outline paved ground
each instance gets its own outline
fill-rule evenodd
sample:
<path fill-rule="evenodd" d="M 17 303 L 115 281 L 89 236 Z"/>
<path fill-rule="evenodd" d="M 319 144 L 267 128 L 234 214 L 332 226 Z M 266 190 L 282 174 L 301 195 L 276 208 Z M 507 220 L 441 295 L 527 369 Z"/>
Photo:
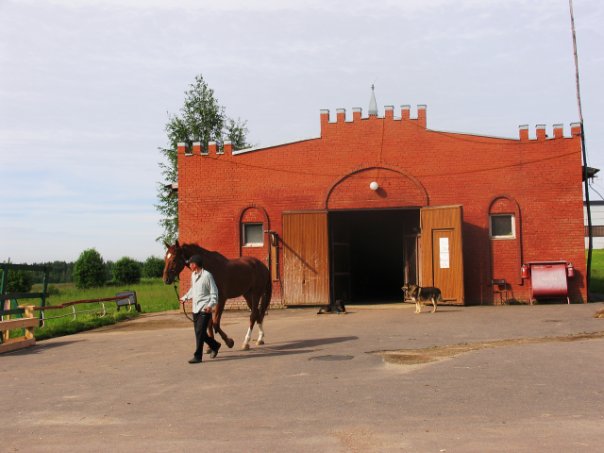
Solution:
<path fill-rule="evenodd" d="M 248 351 L 222 349 L 218 357 L 197 365 L 188 365 L 194 344 L 191 324 L 178 313 L 149 315 L 114 327 L 41 342 L 32 349 L 0 356 L 0 398 L 3 416 L 0 425 L 0 450 L 4 452 L 63 452 L 67 451 L 160 452 L 214 451 L 219 452 L 575 452 L 601 451 L 604 428 L 604 320 L 592 317 L 604 304 L 482 307 L 443 307 L 435 314 L 414 315 L 412 305 L 350 306 L 347 315 L 316 315 L 316 309 L 272 310 L 265 322 L 267 344 Z M 225 329 L 240 343 L 246 330 L 246 312 L 228 312 L 223 319 Z"/>

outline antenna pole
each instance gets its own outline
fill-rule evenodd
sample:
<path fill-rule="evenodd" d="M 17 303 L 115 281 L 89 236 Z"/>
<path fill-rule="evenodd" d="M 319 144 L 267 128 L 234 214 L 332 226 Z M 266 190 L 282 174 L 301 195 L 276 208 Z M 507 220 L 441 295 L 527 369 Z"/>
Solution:
<path fill-rule="evenodd" d="M 569 0 L 572 36 L 575 68 L 576 90 L 577 102 L 579 114 L 579 118 L 581 127 L 581 141 L 583 165 L 583 174 L 585 198 L 587 216 L 588 230 L 588 249 L 586 271 L 586 280 L 587 300 L 589 303 L 590 297 L 591 269 L 593 244 L 592 225 L 590 202 L 587 163 L 587 157 L 585 145 L 585 138 L 580 89 L 579 66 L 574 18 L 573 5 L 572 0 Z"/>

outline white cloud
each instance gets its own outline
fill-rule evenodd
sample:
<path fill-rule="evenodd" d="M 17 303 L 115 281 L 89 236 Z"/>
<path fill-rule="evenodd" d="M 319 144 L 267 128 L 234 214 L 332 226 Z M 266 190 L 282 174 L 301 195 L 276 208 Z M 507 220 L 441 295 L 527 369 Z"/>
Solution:
<path fill-rule="evenodd" d="M 428 104 L 428 124 L 430 128 L 514 137 L 519 123 L 569 123 L 577 120 L 568 8 L 567 2 L 504 0 L 387 0 L 380 2 L 332 0 L 291 1 L 105 0 L 22 0 L 0 2 L 0 66 L 11 71 L 0 71 L 0 172 L 7 211 L 0 211 L 0 237 L 10 238 L 12 259 L 35 243 L 37 252 L 61 259 L 60 242 L 67 241 L 70 247 L 95 247 L 143 257 L 156 246 L 158 216 L 154 210 L 156 184 L 160 179 L 158 147 L 165 145 L 166 112 L 177 113 L 193 76 L 202 73 L 229 115 L 247 120 L 251 139 L 257 145 L 319 135 L 319 108 L 368 107 L 370 83 L 376 83 L 379 104 Z M 601 50 L 604 4 L 595 0 L 575 1 L 575 5 L 588 149 L 592 166 L 604 167 L 604 134 L 599 129 L 604 109 L 601 81 L 604 77 L 604 61 Z"/>

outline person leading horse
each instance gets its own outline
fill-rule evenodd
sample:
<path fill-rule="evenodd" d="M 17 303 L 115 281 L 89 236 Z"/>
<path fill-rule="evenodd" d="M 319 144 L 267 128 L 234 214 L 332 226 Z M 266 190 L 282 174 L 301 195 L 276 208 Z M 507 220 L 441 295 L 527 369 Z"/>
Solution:
<path fill-rule="evenodd" d="M 220 335 L 229 348 L 233 347 L 234 342 L 221 328 L 220 321 L 227 299 L 243 296 L 251 312 L 248 330 L 241 349 L 248 350 L 254 325 L 258 323 L 259 333 L 257 341 L 258 345 L 264 344 L 263 320 L 270 303 L 272 292 L 272 284 L 270 272 L 266 265 L 256 258 L 247 256 L 234 259 L 229 259 L 217 252 L 207 250 L 196 244 L 180 244 L 177 240 L 174 245 L 165 244 L 167 248 L 163 278 L 164 284 L 172 284 L 186 265 L 186 261 L 194 255 L 201 255 L 205 267 L 213 276 L 218 290 L 218 303 L 213 313 L 212 323 L 214 331 Z"/>

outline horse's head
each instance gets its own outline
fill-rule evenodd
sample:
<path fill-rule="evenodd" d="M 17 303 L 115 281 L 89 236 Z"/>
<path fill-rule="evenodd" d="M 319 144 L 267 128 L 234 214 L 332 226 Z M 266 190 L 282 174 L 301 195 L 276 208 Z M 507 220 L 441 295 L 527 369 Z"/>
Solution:
<path fill-rule="evenodd" d="M 165 265 L 163 273 L 163 280 L 165 284 L 172 284 L 176 278 L 186 265 L 186 260 L 182 249 L 177 240 L 174 245 L 169 245 L 165 243 L 167 250 L 165 256 Z"/>

